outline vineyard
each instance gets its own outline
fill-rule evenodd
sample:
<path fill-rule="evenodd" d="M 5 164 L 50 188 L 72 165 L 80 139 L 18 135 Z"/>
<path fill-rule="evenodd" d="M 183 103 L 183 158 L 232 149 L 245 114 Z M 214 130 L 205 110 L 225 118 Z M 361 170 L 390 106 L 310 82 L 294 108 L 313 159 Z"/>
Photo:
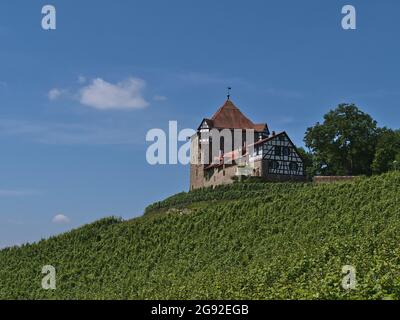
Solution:
<path fill-rule="evenodd" d="M 360 178 L 352 182 L 322 185 L 304 184 L 237 183 L 233 185 L 178 194 L 148 207 L 144 216 L 128 221 L 110 217 L 59 236 L 31 244 L 0 251 L 0 299 L 400 299 L 400 173 L 396 172 L 369 178 Z M 43 265 L 53 265 L 57 271 L 57 289 L 48 291 L 41 289 Z M 342 268 L 346 265 L 355 266 L 357 285 L 355 290 L 343 290 L 342 285 Z"/>

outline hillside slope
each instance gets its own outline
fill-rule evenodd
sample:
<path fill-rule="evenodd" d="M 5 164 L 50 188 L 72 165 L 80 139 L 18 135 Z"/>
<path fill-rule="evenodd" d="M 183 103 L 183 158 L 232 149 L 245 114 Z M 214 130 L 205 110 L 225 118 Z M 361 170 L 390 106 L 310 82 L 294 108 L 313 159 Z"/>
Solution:
<path fill-rule="evenodd" d="M 246 183 L 180 194 L 149 207 L 144 216 L 130 221 L 108 218 L 65 234 L 31 245 L 0 251 L 0 299 L 56 298 L 69 299 L 313 299 L 400 298 L 400 172 L 360 179 L 354 182 L 329 185 Z M 57 290 L 49 292 L 41 289 L 42 266 L 51 264 L 57 268 Z M 357 290 L 345 291 L 341 286 L 343 265 L 352 265 L 357 269 Z"/>

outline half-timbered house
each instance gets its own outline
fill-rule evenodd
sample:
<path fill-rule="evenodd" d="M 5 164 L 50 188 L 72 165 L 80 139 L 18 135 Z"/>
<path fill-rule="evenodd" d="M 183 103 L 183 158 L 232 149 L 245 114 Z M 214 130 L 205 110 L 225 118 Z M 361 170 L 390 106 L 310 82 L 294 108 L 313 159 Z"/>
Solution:
<path fill-rule="evenodd" d="M 229 98 L 210 119 L 203 119 L 195 135 L 191 137 L 191 155 L 190 186 L 191 190 L 199 188 L 231 183 L 234 181 L 233 177 L 250 176 L 261 177 L 269 181 L 303 181 L 305 177 L 303 161 L 296 147 L 286 132 L 270 133 L 267 123 L 255 124 L 249 119 L 234 105 Z"/>

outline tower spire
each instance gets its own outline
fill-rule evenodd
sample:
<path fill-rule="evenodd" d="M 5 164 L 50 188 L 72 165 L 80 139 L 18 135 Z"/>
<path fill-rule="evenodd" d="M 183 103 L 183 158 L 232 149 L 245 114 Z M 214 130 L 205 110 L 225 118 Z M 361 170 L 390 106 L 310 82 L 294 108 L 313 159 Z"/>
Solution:
<path fill-rule="evenodd" d="M 230 100 L 231 94 L 231 93 L 232 88 L 231 87 L 227 87 L 227 99 Z"/>

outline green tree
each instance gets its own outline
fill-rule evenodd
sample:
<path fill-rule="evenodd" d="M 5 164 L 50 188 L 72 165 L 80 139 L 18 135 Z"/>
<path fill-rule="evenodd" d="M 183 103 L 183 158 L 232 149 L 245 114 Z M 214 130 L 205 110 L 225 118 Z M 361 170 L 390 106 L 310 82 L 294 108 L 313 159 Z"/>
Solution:
<path fill-rule="evenodd" d="M 335 175 L 353 175 L 372 174 L 371 167 L 375 154 L 375 149 L 377 141 L 377 123 L 371 116 L 363 112 L 354 104 L 340 104 L 337 108 L 325 114 L 323 124 L 318 123 L 314 126 L 307 129 L 304 140 L 307 147 L 311 150 L 315 157 L 314 162 L 317 166 L 317 170 L 320 174 Z"/>
<path fill-rule="evenodd" d="M 309 177 L 310 178 L 316 175 L 317 173 L 317 167 L 314 163 L 314 155 L 310 152 L 306 151 L 303 147 L 300 147 L 296 149 L 299 153 L 303 161 L 305 172 L 308 178 Z"/>
<path fill-rule="evenodd" d="M 396 171 L 399 171 L 400 169 L 400 153 L 398 153 L 395 158 L 395 159 L 392 164 L 392 169 Z"/>
<path fill-rule="evenodd" d="M 383 128 L 379 130 L 377 143 L 374 160 L 372 164 L 372 169 L 373 173 L 378 174 L 384 173 L 396 169 L 395 164 L 396 158 L 400 158 L 400 130 L 395 131 L 387 128 Z"/>

